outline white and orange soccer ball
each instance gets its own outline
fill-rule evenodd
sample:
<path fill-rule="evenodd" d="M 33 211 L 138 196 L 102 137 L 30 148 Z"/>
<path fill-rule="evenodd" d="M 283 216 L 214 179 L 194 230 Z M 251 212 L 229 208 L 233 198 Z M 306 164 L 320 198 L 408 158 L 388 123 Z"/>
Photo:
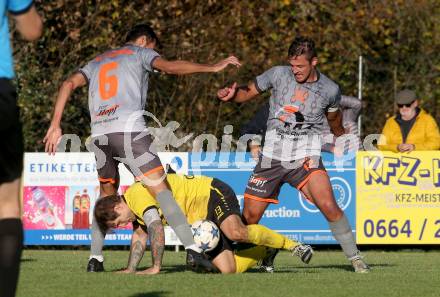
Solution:
<path fill-rule="evenodd" d="M 209 220 L 200 220 L 193 223 L 191 227 L 193 234 L 194 240 L 197 246 L 205 252 L 213 250 L 217 246 L 220 239 L 220 231 L 216 224 Z"/>

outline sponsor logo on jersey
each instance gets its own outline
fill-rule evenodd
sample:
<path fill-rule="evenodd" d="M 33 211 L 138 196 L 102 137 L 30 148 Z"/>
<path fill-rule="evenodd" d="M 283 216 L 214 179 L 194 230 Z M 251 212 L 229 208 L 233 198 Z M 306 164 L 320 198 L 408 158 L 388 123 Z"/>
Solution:
<path fill-rule="evenodd" d="M 110 116 L 115 114 L 117 109 L 120 107 L 118 104 L 111 105 L 113 106 L 108 107 L 108 105 L 100 106 L 99 110 L 96 116 L 99 117 L 106 116 Z"/>

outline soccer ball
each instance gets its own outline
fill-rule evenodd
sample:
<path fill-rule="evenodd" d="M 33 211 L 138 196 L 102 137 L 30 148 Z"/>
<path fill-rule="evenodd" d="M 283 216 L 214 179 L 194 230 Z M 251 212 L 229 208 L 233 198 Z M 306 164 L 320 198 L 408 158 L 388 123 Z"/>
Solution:
<path fill-rule="evenodd" d="M 220 239 L 220 231 L 216 224 L 211 221 L 207 220 L 200 220 L 193 223 L 191 227 L 195 243 L 201 249 L 205 252 L 213 250 L 217 245 Z"/>

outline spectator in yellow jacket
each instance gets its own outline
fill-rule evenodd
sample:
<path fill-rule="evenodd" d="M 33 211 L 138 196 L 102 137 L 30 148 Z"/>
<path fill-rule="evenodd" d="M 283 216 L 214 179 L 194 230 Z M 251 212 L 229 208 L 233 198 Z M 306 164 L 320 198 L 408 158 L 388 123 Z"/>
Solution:
<path fill-rule="evenodd" d="M 418 106 L 418 101 L 415 93 L 410 90 L 402 90 L 396 96 L 396 102 L 398 109 L 397 114 L 387 120 L 383 129 L 381 138 L 378 143 L 378 148 L 383 151 L 404 152 L 410 152 L 414 150 L 436 150 L 440 149 L 440 134 L 438 126 L 434 118 Z"/>

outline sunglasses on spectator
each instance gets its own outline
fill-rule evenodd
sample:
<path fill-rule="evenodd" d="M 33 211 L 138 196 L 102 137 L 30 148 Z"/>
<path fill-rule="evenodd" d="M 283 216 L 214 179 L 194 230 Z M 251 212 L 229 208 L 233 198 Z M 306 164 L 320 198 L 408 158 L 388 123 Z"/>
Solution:
<path fill-rule="evenodd" d="M 399 108 L 406 107 L 408 108 L 412 106 L 411 105 L 415 102 L 413 100 L 413 102 L 406 104 L 397 104 L 397 105 Z"/>

